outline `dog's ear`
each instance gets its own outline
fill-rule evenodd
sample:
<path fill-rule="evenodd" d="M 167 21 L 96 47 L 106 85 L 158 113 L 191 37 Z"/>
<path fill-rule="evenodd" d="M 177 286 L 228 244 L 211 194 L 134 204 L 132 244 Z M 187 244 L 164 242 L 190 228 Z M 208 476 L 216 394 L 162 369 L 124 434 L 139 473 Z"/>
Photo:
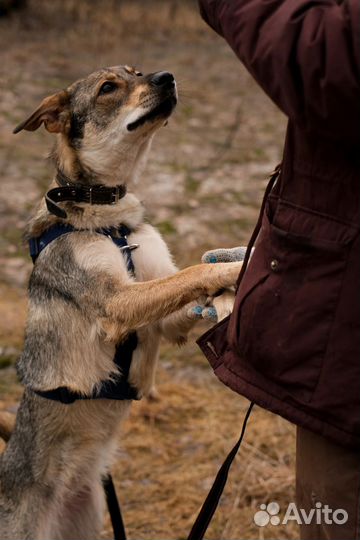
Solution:
<path fill-rule="evenodd" d="M 66 89 L 57 93 L 47 97 L 42 101 L 40 105 L 31 115 L 31 116 L 17 126 L 12 133 L 16 134 L 22 130 L 35 131 L 44 123 L 46 129 L 52 133 L 56 133 L 65 132 L 67 121 L 69 117 L 69 110 L 70 96 Z"/>

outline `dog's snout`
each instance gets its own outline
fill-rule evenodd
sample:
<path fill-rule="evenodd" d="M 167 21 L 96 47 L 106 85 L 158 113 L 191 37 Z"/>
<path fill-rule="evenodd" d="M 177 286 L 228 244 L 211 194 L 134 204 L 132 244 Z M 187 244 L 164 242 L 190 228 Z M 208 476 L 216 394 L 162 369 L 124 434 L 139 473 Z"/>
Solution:
<path fill-rule="evenodd" d="M 167 86 L 174 85 L 174 79 L 173 75 L 169 72 L 163 71 L 159 71 L 161 72 L 154 73 L 151 78 L 151 84 L 155 85 L 156 86 Z"/>

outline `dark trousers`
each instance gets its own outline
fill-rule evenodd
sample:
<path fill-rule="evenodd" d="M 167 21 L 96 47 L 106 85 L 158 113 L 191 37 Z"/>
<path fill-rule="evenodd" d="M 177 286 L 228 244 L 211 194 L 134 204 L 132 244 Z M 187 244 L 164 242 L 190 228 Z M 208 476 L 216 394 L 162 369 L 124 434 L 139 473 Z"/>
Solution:
<path fill-rule="evenodd" d="M 318 509 L 319 523 L 314 518 L 310 524 L 300 524 L 300 540 L 360 540 L 360 452 L 346 449 L 320 436 L 298 426 L 297 431 L 296 494 L 297 499 L 296 503 L 297 509 L 302 508 L 308 513 L 313 508 Z M 344 509 L 348 515 L 347 521 L 342 524 L 334 521 L 343 521 L 345 515 L 340 512 L 333 514 L 328 513 L 327 518 L 322 512 L 326 504 L 333 512 L 338 509 Z"/>

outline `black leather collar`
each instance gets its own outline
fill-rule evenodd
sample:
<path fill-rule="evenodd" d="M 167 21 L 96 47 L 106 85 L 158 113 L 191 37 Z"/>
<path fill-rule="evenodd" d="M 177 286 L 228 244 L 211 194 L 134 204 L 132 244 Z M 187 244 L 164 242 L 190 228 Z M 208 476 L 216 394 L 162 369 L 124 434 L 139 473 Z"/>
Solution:
<path fill-rule="evenodd" d="M 82 202 L 90 204 L 114 204 L 126 195 L 127 189 L 125 184 L 109 187 L 102 185 L 97 185 L 91 186 L 74 183 L 59 170 L 56 178 L 59 186 L 48 191 L 45 196 L 46 204 L 49 212 L 61 218 L 66 218 L 67 214 L 64 209 L 60 207 L 57 203 L 65 201 Z"/>

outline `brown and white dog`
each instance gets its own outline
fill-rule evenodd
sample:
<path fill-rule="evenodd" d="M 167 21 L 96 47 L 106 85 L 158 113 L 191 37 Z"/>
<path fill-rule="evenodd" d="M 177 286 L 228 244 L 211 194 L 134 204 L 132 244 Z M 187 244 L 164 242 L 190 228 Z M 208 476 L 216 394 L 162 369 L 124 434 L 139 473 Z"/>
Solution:
<path fill-rule="evenodd" d="M 114 359 L 115 346 L 131 332 L 137 331 L 138 343 L 132 359 L 129 380 L 140 396 L 148 393 L 153 384 L 153 375 L 161 335 L 174 342 L 182 342 L 193 323 L 186 315 L 189 302 L 235 283 L 241 263 L 202 264 L 178 271 L 160 234 L 143 220 L 144 210 L 136 196 L 129 193 L 116 203 L 106 205 L 70 202 L 61 203 L 68 217 L 61 218 L 49 213 L 44 198 L 28 227 L 27 235 L 37 237 L 57 222 L 67 223 L 77 229 L 54 240 L 40 253 L 31 276 L 29 288 L 30 301 L 24 350 L 17 366 L 20 379 L 25 387 L 14 430 L 0 461 L 0 539 L 78 540 L 99 538 L 103 522 L 104 500 L 101 479 L 111 465 L 117 444 L 119 423 L 132 402 L 102 399 L 80 400 L 68 405 L 47 399 L 33 392 L 65 387 L 83 395 L 90 395 L 104 382 L 119 374 Z M 77 185 L 94 186 L 132 185 L 141 172 L 154 133 L 166 122 L 177 102 L 176 83 L 168 71 L 144 75 L 125 65 L 100 70 L 73 84 L 65 90 L 44 99 L 36 111 L 15 130 L 36 130 L 42 125 L 57 137 L 53 157 L 57 171 Z M 124 257 L 113 241 L 95 230 L 118 226 L 124 223 L 131 231 L 127 241 L 140 246 L 132 254 L 136 272 L 136 279 L 129 273 Z M 56 176 L 50 187 L 57 187 Z"/>

